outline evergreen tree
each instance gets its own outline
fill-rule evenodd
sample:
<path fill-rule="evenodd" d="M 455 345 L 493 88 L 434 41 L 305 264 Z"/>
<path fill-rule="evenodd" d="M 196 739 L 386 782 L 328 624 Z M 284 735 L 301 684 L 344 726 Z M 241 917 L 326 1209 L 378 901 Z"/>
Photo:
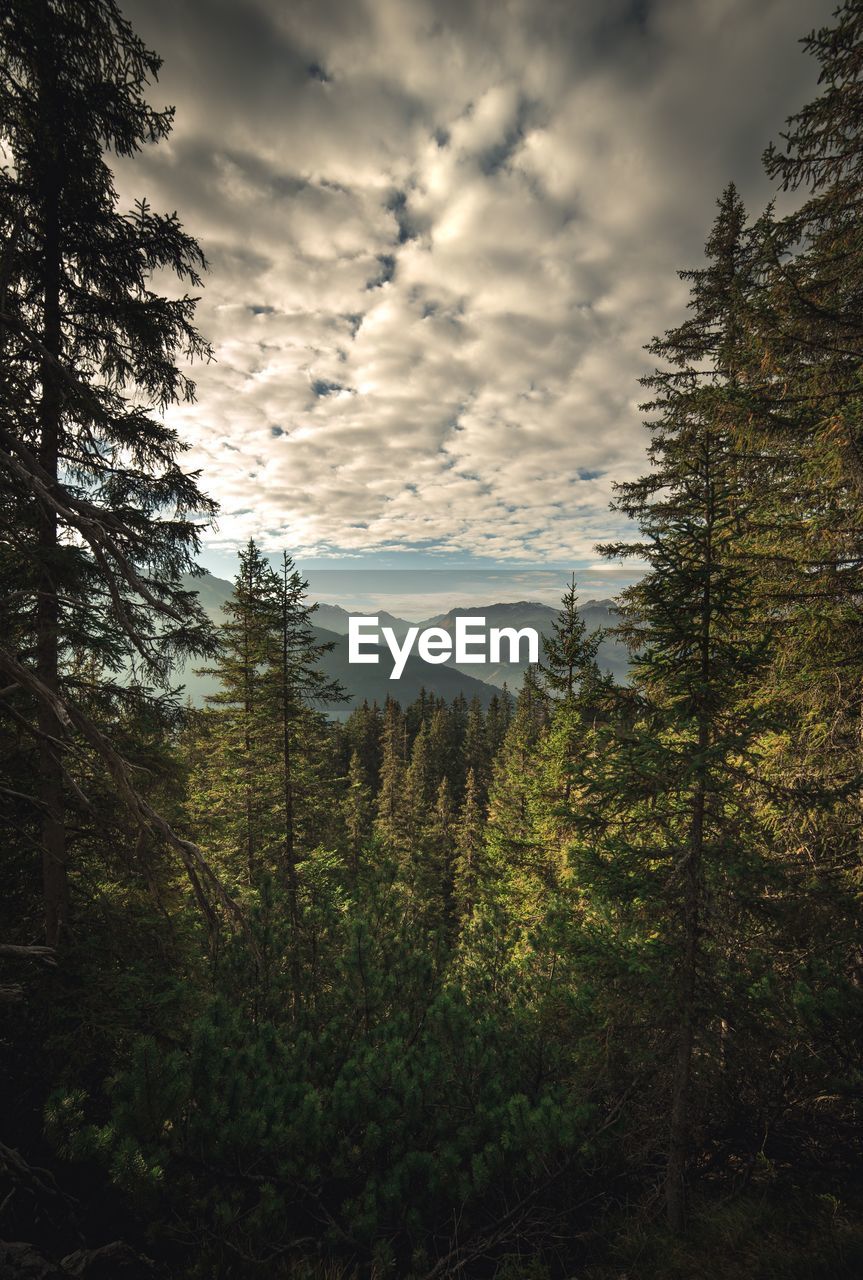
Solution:
<path fill-rule="evenodd" d="M 357 879 L 362 851 L 372 834 L 374 810 L 372 792 L 359 753 L 355 750 L 351 756 L 348 774 L 346 793 L 343 802 L 343 814 L 348 843 L 348 849 L 353 879 Z"/>
<path fill-rule="evenodd" d="M 768 310 L 760 327 L 765 363 L 774 374 L 760 424 L 770 423 L 774 437 L 795 443 L 819 466 L 820 489 L 829 484 L 835 502 L 843 506 L 844 490 L 851 488 L 858 509 L 863 492 L 863 435 L 859 373 L 863 349 L 860 319 L 863 308 L 863 261 L 860 220 L 863 180 L 863 19 L 859 0 L 845 0 L 835 12 L 833 25 L 811 32 L 802 44 L 818 60 L 821 93 L 788 120 L 781 147 L 772 144 L 765 153 L 765 170 L 786 191 L 809 191 L 809 197 L 792 213 L 770 227 L 769 241 L 773 262 L 767 298 Z"/>
<path fill-rule="evenodd" d="M 657 939 L 664 968 L 640 999 L 663 1002 L 669 970 L 675 979 L 665 1011 L 672 1044 L 666 1201 L 671 1228 L 682 1231 L 685 1216 L 684 1183 L 691 1134 L 692 1074 L 696 1044 L 703 1057 L 722 979 L 713 953 L 705 901 L 735 900 L 745 885 L 756 897 L 764 870 L 761 858 L 765 835 L 752 804 L 757 774 L 756 740 L 766 726 L 750 699 L 755 679 L 766 667 L 765 640 L 749 626 L 754 573 L 738 553 L 737 528 L 747 509 L 733 437 L 725 426 L 724 394 L 735 391 L 745 356 L 738 319 L 740 295 L 746 284 L 749 254 L 743 209 L 733 187 L 723 197 L 707 248 L 708 268 L 687 275 L 692 281 L 692 319 L 651 346 L 672 365 L 647 381 L 654 391 L 650 473 L 618 488 L 617 507 L 640 525 L 642 541 L 605 547 L 608 556 L 641 555 L 649 566 L 646 576 L 624 594 L 624 632 L 634 650 L 635 717 L 623 716 L 589 764 L 591 779 L 584 801 L 583 825 L 595 843 L 581 858 L 578 879 L 615 903 L 617 941 L 639 945 L 645 973 Z M 712 358 L 711 370 L 704 374 L 691 360 Z"/>
<path fill-rule="evenodd" d="M 405 777 L 407 765 L 407 730 L 404 718 L 398 703 L 388 699 L 384 709 L 382 743 L 382 759 L 380 781 L 376 802 L 376 816 L 375 829 L 385 843 L 392 849 L 399 848 L 402 842 L 405 825 Z"/>
<path fill-rule="evenodd" d="M 351 754 L 355 751 L 374 791 L 378 789 L 380 777 L 383 725 L 382 714 L 376 702 L 371 705 L 365 700 L 360 704 L 353 707 L 344 725 L 343 733 L 347 754 L 344 759 L 344 770 L 348 768 Z"/>
<path fill-rule="evenodd" d="M 452 921 L 454 896 L 453 892 L 455 837 L 455 813 L 449 780 L 443 776 L 438 785 L 427 828 L 426 843 L 421 871 L 421 889 L 431 908 L 432 921 L 448 928 Z"/>
<path fill-rule="evenodd" d="M 292 558 L 284 551 L 275 595 L 271 653 L 267 674 L 269 693 L 279 736 L 278 772 L 281 795 L 281 856 L 279 869 L 287 887 L 289 915 L 294 929 L 299 927 L 298 834 L 297 799 L 310 803 L 321 782 L 320 772 L 314 765 L 311 748 L 324 732 L 324 722 L 319 708 L 344 699 L 345 694 L 338 682 L 329 679 L 319 666 L 321 656 L 332 649 L 334 643 L 317 641 L 311 619 L 318 606 L 307 602 L 308 584 L 295 567 Z"/>
<path fill-rule="evenodd" d="M 502 913 L 498 926 L 506 935 L 506 944 L 513 947 L 522 946 L 524 932 L 535 924 L 546 894 L 555 877 L 547 850 L 544 846 L 534 820 L 534 802 L 538 779 L 537 748 L 548 726 L 548 699 L 538 683 L 535 667 L 528 667 L 502 747 L 494 763 L 492 780 L 489 792 L 485 868 L 489 894 L 497 899 L 497 910 Z"/>
<path fill-rule="evenodd" d="M 470 917 L 477 900 L 478 887 L 483 877 L 484 835 L 484 818 L 480 792 L 473 769 L 468 769 L 463 803 L 459 813 L 455 836 L 454 893 L 454 906 L 457 919 L 463 921 Z"/>
<path fill-rule="evenodd" d="M 405 779 L 405 793 L 403 837 L 410 862 L 414 865 L 420 857 L 430 819 L 436 788 L 436 773 L 430 745 L 430 736 L 427 726 L 423 721 L 415 738 Z"/>
<path fill-rule="evenodd" d="M 562 597 L 562 607 L 552 626 L 551 634 L 542 637 L 545 662 L 538 665 L 538 678 L 551 702 L 551 722 L 542 753 L 546 776 L 543 785 L 547 792 L 549 816 L 553 819 L 547 837 L 559 844 L 563 833 L 559 822 L 554 822 L 554 816 L 562 816 L 557 804 L 559 799 L 564 811 L 570 802 L 572 773 L 576 757 L 586 751 L 592 725 L 603 690 L 609 687 L 609 681 L 603 679 L 597 663 L 597 653 L 602 637 L 601 631 L 588 636 L 586 623 L 578 611 L 575 576 Z"/>
<path fill-rule="evenodd" d="M 198 821 L 232 847 L 235 855 L 241 851 L 249 884 L 255 883 L 261 844 L 268 839 L 264 811 L 272 807 L 264 783 L 263 762 L 274 736 L 268 713 L 265 669 L 272 645 L 273 620 L 277 586 L 275 575 L 253 539 L 239 555 L 240 564 L 233 593 L 223 608 L 226 617 L 219 629 L 218 662 L 203 671 L 218 678 L 220 688 L 206 699 L 209 705 L 222 713 L 218 718 L 218 733 L 208 733 L 212 750 L 200 758 L 202 773 L 195 785 L 195 792 L 206 802 L 195 810 Z"/>
<path fill-rule="evenodd" d="M 468 709 L 461 763 L 465 777 L 464 786 L 466 791 L 467 783 L 467 776 L 472 770 L 474 775 L 474 786 L 481 803 L 487 798 L 487 789 L 490 778 L 491 760 L 489 745 L 489 736 L 481 705 L 478 698 L 474 696 Z"/>
<path fill-rule="evenodd" d="M 512 717 L 513 702 L 512 697 L 505 683 L 500 693 L 493 694 L 489 704 L 486 720 L 488 751 L 490 760 L 494 760 L 501 748 Z"/>
<path fill-rule="evenodd" d="M 62 4 L 14 0 L 4 8 L 0 37 L 0 141 L 10 164 L 0 172 L 0 227 L 2 231 L 2 410 L 0 442 L 6 501 L 4 539 L 18 546 L 30 633 L 21 660 L 5 646 L 0 653 L 3 670 L 21 691 L 22 712 L 39 744 L 39 781 L 46 937 L 55 946 L 69 926 L 69 897 L 65 807 L 73 752 L 64 714 L 107 756 L 111 743 L 84 718 L 67 671 L 71 651 L 95 654 L 117 701 L 123 698 L 122 670 L 132 660 L 146 681 L 166 682 L 174 656 L 208 651 L 208 625 L 193 593 L 180 587 L 181 574 L 192 569 L 201 526 L 194 517 L 213 508 L 177 460 L 184 446 L 158 416 L 167 405 L 194 396 L 194 387 L 174 361 L 209 355 L 193 324 L 195 300 L 186 294 L 169 298 L 154 292 L 153 277 L 164 271 L 193 287 L 199 286 L 204 256 L 173 215 L 159 216 L 143 200 L 129 213 L 120 212 L 105 152 L 125 158 L 168 135 L 173 113 L 152 110 L 143 95 L 161 62 L 135 35 L 112 0 L 70 0 Z M 111 755 L 115 780 L 131 793 L 131 772 Z"/>
<path fill-rule="evenodd" d="M 458 770 L 459 742 L 458 732 L 453 710 L 442 701 L 435 709 L 428 723 L 428 749 L 430 762 L 432 787 L 436 788 L 442 779 L 454 777 Z"/>
<path fill-rule="evenodd" d="M 588 636 L 586 624 L 578 611 L 576 584 L 574 575 L 563 597 L 561 610 L 552 624 L 551 634 L 542 636 L 544 659 L 538 666 L 538 675 L 541 683 L 551 698 L 561 699 L 570 704 L 574 702 L 576 694 L 585 684 L 596 684 L 600 680 L 596 657 L 602 633 Z"/>

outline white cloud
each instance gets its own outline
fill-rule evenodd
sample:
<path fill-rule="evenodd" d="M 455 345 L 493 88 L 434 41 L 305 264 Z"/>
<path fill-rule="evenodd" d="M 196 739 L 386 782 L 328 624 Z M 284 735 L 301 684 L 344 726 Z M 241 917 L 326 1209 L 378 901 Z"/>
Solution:
<path fill-rule="evenodd" d="M 126 11 L 166 60 L 159 96 L 178 104 L 173 139 L 120 169 L 121 189 L 174 209 L 201 241 L 213 264 L 198 316 L 218 361 L 197 371 L 199 401 L 172 413 L 223 512 L 212 545 L 229 547 L 249 537 L 302 554 L 424 545 L 502 558 L 592 560 L 594 542 L 614 536 L 621 524 L 608 511 L 612 482 L 637 474 L 645 465 L 637 378 L 648 369 L 643 343 L 674 321 L 685 298 L 675 269 L 696 262 L 722 185 L 733 177 L 758 209 L 768 194 L 757 160 L 784 117 L 811 94 L 815 72 L 796 47 L 797 36 L 829 15 L 830 1 L 658 0 L 654 3 L 398 0 L 282 5 L 275 0 L 133 1 Z"/>

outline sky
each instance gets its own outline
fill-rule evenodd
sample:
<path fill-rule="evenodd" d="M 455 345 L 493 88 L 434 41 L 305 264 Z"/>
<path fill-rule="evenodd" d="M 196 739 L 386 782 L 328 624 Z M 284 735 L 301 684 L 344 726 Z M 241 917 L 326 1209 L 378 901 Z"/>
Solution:
<path fill-rule="evenodd" d="M 610 596 L 633 572 L 600 559 L 594 544 L 627 532 L 624 518 L 609 510 L 613 483 L 639 475 L 647 466 L 638 379 L 652 368 L 643 344 L 680 319 L 687 298 L 676 269 L 698 264 L 720 191 L 732 179 L 755 215 L 772 195 L 759 159 L 790 113 L 814 95 L 816 70 L 798 38 L 829 19 L 832 4 L 814 0 L 181 0 L 128 0 L 123 10 L 165 63 L 151 102 L 177 106 L 172 137 L 117 169 L 121 198 L 147 197 L 155 208 L 175 210 L 206 251 L 210 267 L 197 318 L 216 359 L 196 371 L 198 403 L 169 411 L 221 512 L 201 560 L 216 573 L 232 577 L 236 548 L 252 536 L 269 552 L 287 548 L 302 566 L 427 569 L 538 566 L 576 570 L 583 595 Z"/>

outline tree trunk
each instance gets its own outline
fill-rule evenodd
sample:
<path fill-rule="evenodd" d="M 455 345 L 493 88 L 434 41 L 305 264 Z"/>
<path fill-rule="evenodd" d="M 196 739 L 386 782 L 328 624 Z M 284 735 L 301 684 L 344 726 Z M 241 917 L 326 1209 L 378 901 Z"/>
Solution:
<path fill-rule="evenodd" d="M 667 1219 L 672 1232 L 682 1234 L 686 1221 L 686 1174 L 690 1133 L 690 1106 L 699 952 L 699 931 L 700 887 L 704 849 L 708 773 L 707 756 L 711 738 L 710 716 L 707 695 L 712 677 L 711 651 L 713 608 L 712 594 L 714 493 L 711 477 L 711 455 L 709 441 L 703 458 L 707 503 L 703 565 L 704 585 L 700 601 L 699 674 L 700 691 L 696 704 L 697 730 L 697 765 L 688 846 L 683 872 L 683 940 L 676 1051 L 672 1085 L 669 1143 L 665 1187 Z"/>
<path fill-rule="evenodd" d="M 39 796 L 43 807 L 41 834 L 45 930 L 47 945 L 56 947 L 69 925 L 69 906 L 63 777 L 60 741 L 64 729 L 51 707 L 40 701 L 37 724 L 40 736 L 39 767 Z M 36 666 L 39 679 L 54 693 L 59 685 L 59 611 L 56 575 L 58 529 L 56 513 L 44 506 L 39 509 L 37 531 L 40 571 L 37 600 Z M 46 156 L 42 197 L 42 229 L 44 240 L 42 340 L 47 352 L 58 359 L 61 354 L 61 316 L 60 309 L 61 263 L 59 206 L 61 181 L 59 157 L 54 153 Z M 41 369 L 40 434 L 39 461 L 53 484 L 57 483 L 61 411 L 61 391 L 57 374 L 49 358 L 44 358 Z M 44 72 L 40 89 L 44 127 L 41 135 L 47 139 L 57 138 L 57 111 L 51 50 L 45 52 Z"/>
<path fill-rule="evenodd" d="M 686 858 L 683 915 L 684 942 L 679 1000 L 679 1020 L 672 1089 L 669 1144 L 666 1174 L 666 1207 L 669 1226 L 676 1233 L 681 1234 L 685 1228 L 686 1200 L 685 1180 L 689 1142 L 691 1081 L 694 1035 L 699 918 L 699 889 L 701 854 L 703 843 L 705 796 L 703 784 L 699 784 L 695 800 L 690 845 Z"/>
<path fill-rule="evenodd" d="M 252 686 L 254 665 L 248 613 L 252 596 L 251 568 L 250 567 L 247 582 L 248 605 L 243 614 L 244 716 L 245 792 L 246 852 L 248 883 L 253 886 L 256 876 L 256 862 L 253 791 L 254 787 L 254 764 L 252 756 L 252 734 L 251 729 L 253 706 Z"/>
<path fill-rule="evenodd" d="M 301 973 L 299 943 L 300 925 L 299 892 L 295 852 L 294 821 L 294 796 L 291 739 L 291 717 L 292 709 L 290 691 L 291 670 L 290 663 L 287 567 L 283 570 L 282 603 L 282 725 L 283 731 L 282 756 L 284 818 L 284 839 L 283 852 L 288 893 L 288 901 L 292 935 L 291 958 L 290 962 L 295 1011 L 299 1011 L 301 1004 Z"/>

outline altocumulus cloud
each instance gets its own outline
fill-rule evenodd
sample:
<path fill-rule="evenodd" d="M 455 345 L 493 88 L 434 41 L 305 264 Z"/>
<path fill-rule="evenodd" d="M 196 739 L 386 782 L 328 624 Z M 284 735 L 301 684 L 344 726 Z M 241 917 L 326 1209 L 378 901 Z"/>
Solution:
<path fill-rule="evenodd" d="M 173 138 L 119 171 L 121 192 L 176 210 L 202 242 L 213 267 L 198 316 L 218 361 L 197 371 L 199 402 L 173 414 L 223 511 L 213 546 L 231 547 L 251 535 L 307 556 L 420 546 L 472 556 L 590 563 L 594 543 L 617 532 L 608 508 L 612 483 L 644 468 L 638 379 L 648 368 L 642 344 L 677 318 L 686 297 L 675 270 L 697 262 L 719 191 L 733 177 L 755 212 L 771 194 L 760 172 L 760 150 L 813 90 L 813 70 L 796 40 L 830 13 L 821 0 L 322 0 L 130 0 L 125 12 L 166 61 L 155 99 L 177 104 Z"/>

